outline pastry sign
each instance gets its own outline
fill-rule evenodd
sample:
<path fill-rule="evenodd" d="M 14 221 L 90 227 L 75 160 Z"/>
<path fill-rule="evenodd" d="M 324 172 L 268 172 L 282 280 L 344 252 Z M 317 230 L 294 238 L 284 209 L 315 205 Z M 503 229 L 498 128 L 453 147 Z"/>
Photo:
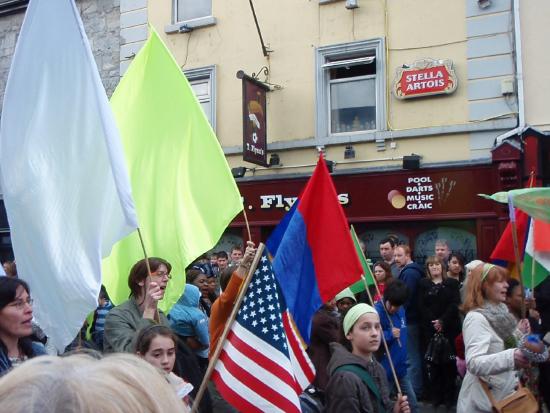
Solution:
<path fill-rule="evenodd" d="M 423 59 L 413 63 L 412 65 L 404 65 L 397 69 L 395 78 L 392 89 L 395 97 L 399 99 L 405 99 L 440 94 L 449 94 L 454 92 L 457 87 L 457 78 L 452 67 L 452 61 L 448 59 L 444 60 Z"/>

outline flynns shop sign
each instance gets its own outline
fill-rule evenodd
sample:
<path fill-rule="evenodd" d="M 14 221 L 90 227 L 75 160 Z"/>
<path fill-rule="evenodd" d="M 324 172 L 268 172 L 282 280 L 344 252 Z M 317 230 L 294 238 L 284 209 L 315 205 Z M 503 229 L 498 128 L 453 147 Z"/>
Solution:
<path fill-rule="evenodd" d="M 404 65 L 397 69 L 395 79 L 393 85 L 393 93 L 396 98 L 401 99 L 405 99 L 440 94 L 449 94 L 455 92 L 457 85 L 457 78 L 452 67 L 452 60 L 442 60 L 424 59 L 415 62 L 410 65 Z"/>

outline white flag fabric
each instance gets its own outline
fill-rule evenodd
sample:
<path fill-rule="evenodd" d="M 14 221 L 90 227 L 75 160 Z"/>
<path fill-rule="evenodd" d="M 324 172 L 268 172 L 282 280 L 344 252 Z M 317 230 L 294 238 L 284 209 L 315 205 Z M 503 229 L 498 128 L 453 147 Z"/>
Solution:
<path fill-rule="evenodd" d="M 101 259 L 109 254 L 113 244 L 137 228 L 137 219 L 117 128 L 74 0 L 30 0 L 13 59 L 5 92 L 0 129 L 0 165 L 5 202 L 19 277 L 28 282 L 35 302 L 34 316 L 58 350 L 62 350 L 77 334 L 87 315 L 96 308 L 101 281 Z"/>

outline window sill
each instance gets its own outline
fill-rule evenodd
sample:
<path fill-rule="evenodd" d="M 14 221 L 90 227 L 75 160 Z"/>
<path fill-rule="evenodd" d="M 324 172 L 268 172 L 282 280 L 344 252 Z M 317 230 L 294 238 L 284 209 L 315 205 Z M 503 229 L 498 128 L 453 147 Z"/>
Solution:
<path fill-rule="evenodd" d="M 319 5 L 322 5 L 338 2 L 343 0 L 319 0 Z"/>
<path fill-rule="evenodd" d="M 165 26 L 165 33 L 169 34 L 182 33 L 188 32 L 195 29 L 205 27 L 211 26 L 216 24 L 216 18 L 212 16 L 204 17 L 185 21 L 179 22 Z"/>

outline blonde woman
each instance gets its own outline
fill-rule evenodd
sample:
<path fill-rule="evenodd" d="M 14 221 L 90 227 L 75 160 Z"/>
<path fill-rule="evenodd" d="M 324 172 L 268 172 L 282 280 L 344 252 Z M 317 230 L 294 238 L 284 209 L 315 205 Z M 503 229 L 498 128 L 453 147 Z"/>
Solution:
<path fill-rule="evenodd" d="M 71 412 L 88 413 L 165 413 L 188 412 L 179 399 L 168 382 L 150 364 L 134 355 L 126 354 L 116 354 L 98 360 L 85 355 L 75 355 L 61 358 L 45 356 L 30 360 L 0 379 L 0 403 L 3 411 L 14 413 L 67 413 Z"/>
<path fill-rule="evenodd" d="M 482 387 L 481 380 L 487 383 L 496 401 L 500 401 L 513 393 L 518 385 L 518 369 L 529 367 L 528 360 L 518 348 L 518 340 L 530 331 L 527 320 L 522 320 L 518 323 L 505 304 L 507 288 L 507 271 L 495 265 L 484 263 L 472 270 L 469 276 L 463 309 L 466 314 L 463 327 L 467 372 L 463 381 L 458 400 L 457 413 L 473 413 L 492 412 L 492 407 L 488 397 Z"/>

